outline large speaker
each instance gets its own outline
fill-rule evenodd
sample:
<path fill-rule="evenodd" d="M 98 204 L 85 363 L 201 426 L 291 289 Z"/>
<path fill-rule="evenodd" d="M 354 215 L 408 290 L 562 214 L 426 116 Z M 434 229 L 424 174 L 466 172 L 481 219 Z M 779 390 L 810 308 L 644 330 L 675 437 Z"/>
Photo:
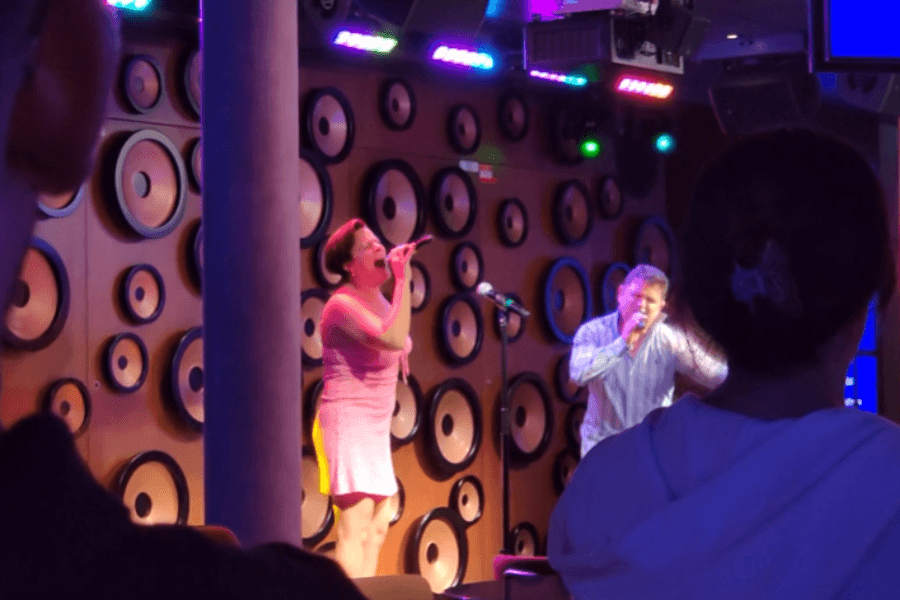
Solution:
<path fill-rule="evenodd" d="M 727 134 L 746 134 L 776 126 L 803 123 L 814 114 L 820 103 L 821 98 L 819 81 L 817 77 L 806 72 L 789 70 L 783 71 L 726 74 L 723 78 L 709 88 L 709 96 L 722 131 Z"/>
<path fill-rule="evenodd" d="M 406 33 L 411 32 L 468 37 L 475 37 L 480 29 L 489 0 L 356 0 L 357 5 L 371 16 L 403 29 Z"/>

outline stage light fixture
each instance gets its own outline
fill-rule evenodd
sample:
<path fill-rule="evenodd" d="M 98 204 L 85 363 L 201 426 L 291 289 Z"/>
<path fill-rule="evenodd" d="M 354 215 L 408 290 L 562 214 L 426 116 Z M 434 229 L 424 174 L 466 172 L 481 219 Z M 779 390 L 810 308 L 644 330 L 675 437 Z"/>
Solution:
<path fill-rule="evenodd" d="M 347 29 L 339 29 L 332 39 L 333 45 L 351 49 L 380 54 L 388 54 L 397 46 L 397 40 L 393 37 L 367 33 L 351 31 Z"/>
<path fill-rule="evenodd" d="M 619 78 L 614 86 L 616 92 L 623 95 L 651 99 L 663 100 L 669 98 L 674 91 L 674 87 L 666 81 L 635 75 L 624 75 Z"/>
<path fill-rule="evenodd" d="M 433 50 L 430 53 L 430 58 L 434 61 L 457 67 L 462 67 L 484 72 L 489 72 L 495 69 L 499 61 L 492 53 L 486 50 L 462 47 L 446 43 L 440 42 L 432 46 Z"/>
<path fill-rule="evenodd" d="M 663 132 L 654 136 L 653 143 L 655 151 L 660 154 L 671 154 L 675 149 L 677 145 L 675 137 L 671 134 L 667 132 Z"/>
<path fill-rule="evenodd" d="M 587 78 L 579 75 L 568 75 L 561 73 L 532 70 L 528 73 L 532 77 L 565 84 L 575 87 L 582 87 L 588 84 Z"/>
<path fill-rule="evenodd" d="M 108 5 L 120 9 L 134 11 L 145 11 L 149 9 L 151 4 L 151 0 L 106 0 Z"/>

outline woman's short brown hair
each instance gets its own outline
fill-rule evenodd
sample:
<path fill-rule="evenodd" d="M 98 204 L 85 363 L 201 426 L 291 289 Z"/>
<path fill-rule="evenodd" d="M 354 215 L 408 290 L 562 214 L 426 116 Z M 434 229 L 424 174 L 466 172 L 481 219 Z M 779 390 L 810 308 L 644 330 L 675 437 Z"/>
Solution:
<path fill-rule="evenodd" d="M 349 279 L 349 274 L 345 265 L 353 260 L 352 252 L 356 237 L 355 233 L 366 225 L 360 218 L 353 218 L 346 222 L 331 235 L 326 243 L 324 251 L 324 263 L 327 270 L 341 276 L 341 283 L 346 283 Z"/>

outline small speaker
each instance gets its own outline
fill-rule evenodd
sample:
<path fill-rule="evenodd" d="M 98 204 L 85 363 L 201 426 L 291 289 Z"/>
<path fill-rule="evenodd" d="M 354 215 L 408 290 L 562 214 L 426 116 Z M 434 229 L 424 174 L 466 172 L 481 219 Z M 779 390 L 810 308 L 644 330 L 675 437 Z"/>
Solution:
<path fill-rule="evenodd" d="M 728 74 L 709 88 L 709 95 L 717 119 L 723 133 L 742 135 L 777 126 L 802 123 L 812 116 L 820 103 L 820 87 L 818 77 L 805 72 L 779 71 L 777 72 L 739 73 Z"/>

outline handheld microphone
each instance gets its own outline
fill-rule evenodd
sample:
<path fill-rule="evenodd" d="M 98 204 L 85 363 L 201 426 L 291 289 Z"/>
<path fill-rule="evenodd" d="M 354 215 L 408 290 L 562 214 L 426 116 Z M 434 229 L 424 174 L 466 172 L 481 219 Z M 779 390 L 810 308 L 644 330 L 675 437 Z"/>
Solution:
<path fill-rule="evenodd" d="M 501 308 L 511 310 L 523 317 L 530 317 L 530 312 L 521 305 L 514 299 L 497 292 L 489 282 L 482 282 L 477 287 L 477 293 L 491 300 Z"/>

